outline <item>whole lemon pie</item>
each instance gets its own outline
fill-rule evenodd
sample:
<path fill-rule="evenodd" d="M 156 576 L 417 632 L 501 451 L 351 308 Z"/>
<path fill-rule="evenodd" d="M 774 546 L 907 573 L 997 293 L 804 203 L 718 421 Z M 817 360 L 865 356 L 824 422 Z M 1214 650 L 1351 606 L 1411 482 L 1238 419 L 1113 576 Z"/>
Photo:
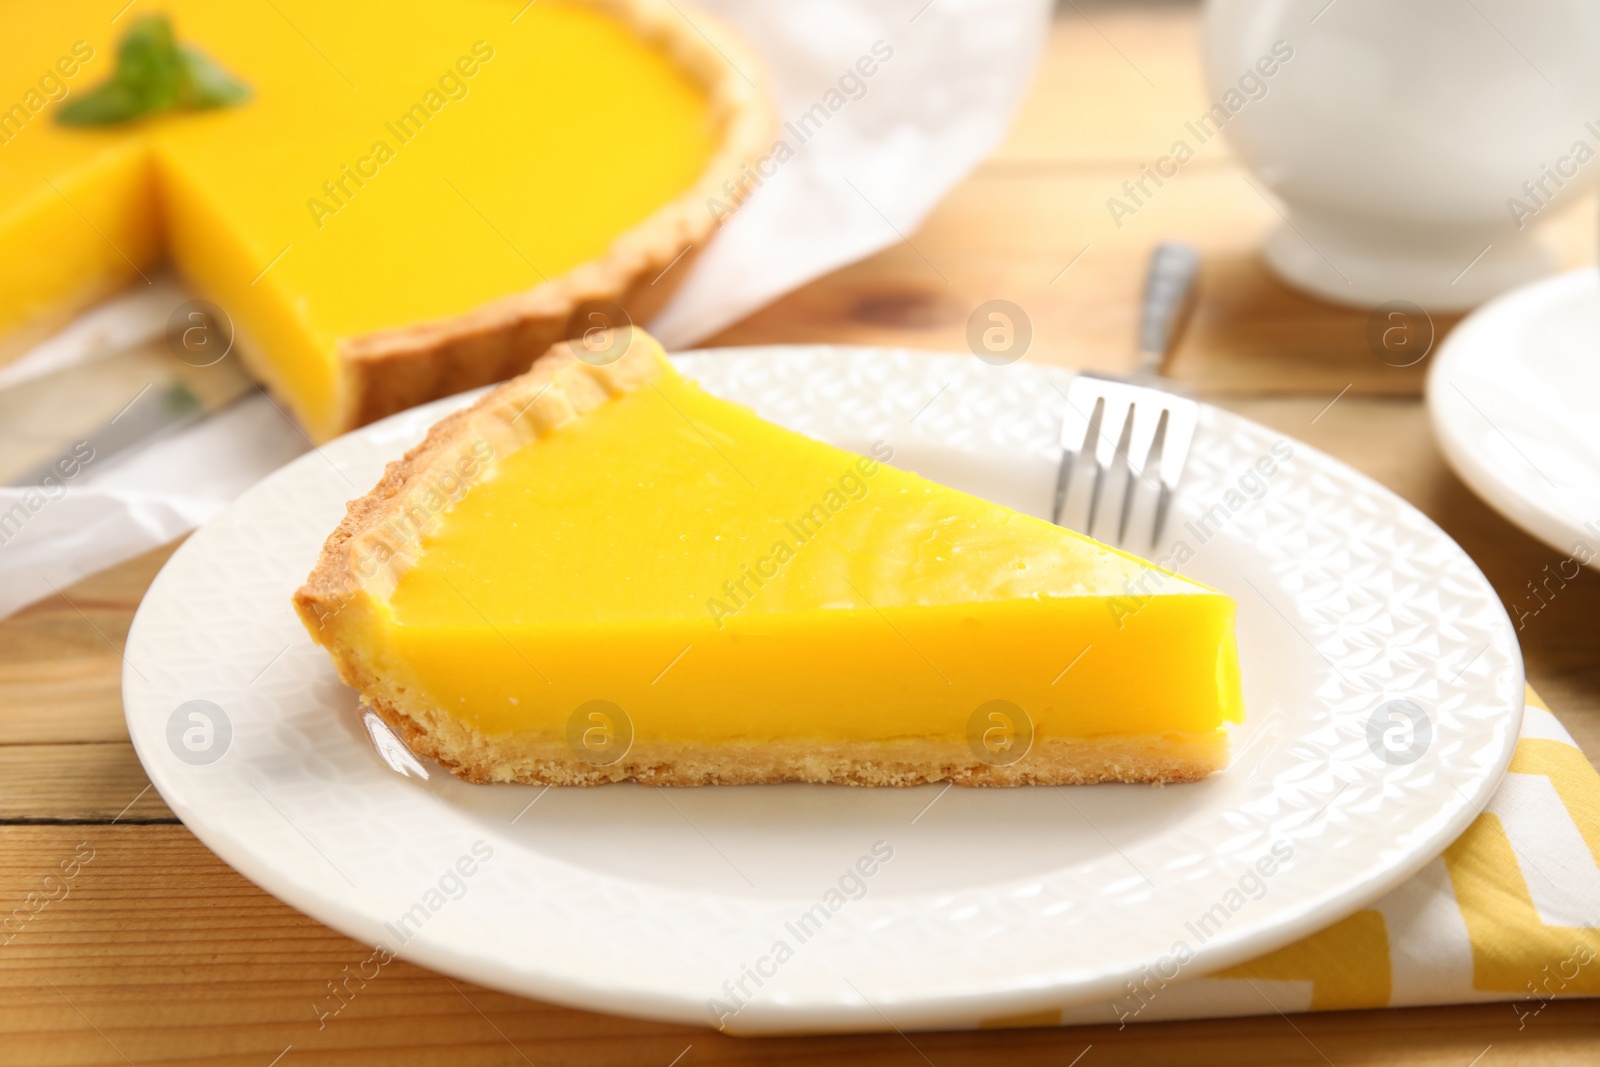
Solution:
<path fill-rule="evenodd" d="M 948 779 L 964 785 L 1195 780 L 1226 765 L 1228 724 L 1243 718 L 1230 598 L 1094 541 L 887 465 L 887 446 L 857 456 L 767 422 L 679 376 L 654 341 L 637 329 L 608 335 L 606 346 L 557 345 L 527 372 L 441 422 L 367 494 L 353 503 L 294 602 L 312 637 L 329 650 L 343 678 L 417 750 L 470 780 L 588 784 L 629 778 L 666 785 L 802 781 L 901 786 Z"/>
<path fill-rule="evenodd" d="M 354 0 L 332 4 L 300 0 L 164 0 L 132 6 L 125 0 L 0 1 L 0 348 L 14 352 L 112 289 L 143 284 L 165 259 L 232 318 L 249 364 L 319 440 L 418 402 L 512 376 L 563 336 L 586 302 L 610 302 L 641 318 L 659 307 L 720 220 L 748 189 L 740 169 L 767 149 L 771 121 L 758 63 L 736 37 L 705 16 L 658 0 Z M 156 17 L 171 27 L 164 39 L 139 21 Z M 160 56 L 174 57 L 173 77 L 161 77 Z M 141 107 L 156 96 L 172 106 Z"/>

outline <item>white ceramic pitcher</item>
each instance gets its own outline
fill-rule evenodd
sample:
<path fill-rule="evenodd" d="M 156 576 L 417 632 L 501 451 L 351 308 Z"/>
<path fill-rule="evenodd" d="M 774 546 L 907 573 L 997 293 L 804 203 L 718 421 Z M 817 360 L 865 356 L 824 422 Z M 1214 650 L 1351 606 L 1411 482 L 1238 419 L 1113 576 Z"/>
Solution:
<path fill-rule="evenodd" d="M 1401 298 L 1437 310 L 1464 309 L 1554 268 L 1553 255 L 1539 235 L 1540 225 L 1600 180 L 1600 1 L 1586 0 L 1208 0 L 1202 43 L 1214 116 L 1262 188 L 1281 198 L 1286 219 L 1268 238 L 1264 254 L 1273 269 L 1292 284 L 1327 299 L 1366 307 Z M 1270 57 L 1273 77 L 1258 76 L 1263 57 Z"/>

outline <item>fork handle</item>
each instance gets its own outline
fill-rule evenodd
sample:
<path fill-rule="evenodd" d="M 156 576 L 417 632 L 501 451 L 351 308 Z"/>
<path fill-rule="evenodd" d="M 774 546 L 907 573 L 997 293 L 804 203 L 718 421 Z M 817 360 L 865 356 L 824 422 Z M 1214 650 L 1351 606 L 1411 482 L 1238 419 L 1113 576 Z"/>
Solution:
<path fill-rule="evenodd" d="M 1193 246 L 1179 242 L 1164 242 L 1155 249 L 1150 260 L 1140 312 L 1139 356 L 1138 373 L 1140 377 L 1158 377 L 1168 353 L 1191 307 L 1200 263 L 1199 253 Z"/>

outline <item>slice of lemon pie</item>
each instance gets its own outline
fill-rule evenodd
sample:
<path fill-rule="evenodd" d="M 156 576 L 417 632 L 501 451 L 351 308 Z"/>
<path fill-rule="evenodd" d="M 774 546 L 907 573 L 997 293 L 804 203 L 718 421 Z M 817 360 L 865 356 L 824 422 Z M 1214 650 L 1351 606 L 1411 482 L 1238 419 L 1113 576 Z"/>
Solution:
<path fill-rule="evenodd" d="M 350 509 L 294 601 L 313 638 L 330 650 L 341 674 L 417 750 L 470 780 L 587 784 L 628 778 L 669 785 L 803 781 L 899 786 L 948 779 L 964 785 L 1194 780 L 1226 764 L 1228 723 L 1242 719 L 1231 599 L 1087 538 L 886 465 L 887 449 L 857 456 L 772 424 L 680 377 L 647 334 L 630 329 L 599 349 L 558 345 L 527 372 L 441 422 Z"/>

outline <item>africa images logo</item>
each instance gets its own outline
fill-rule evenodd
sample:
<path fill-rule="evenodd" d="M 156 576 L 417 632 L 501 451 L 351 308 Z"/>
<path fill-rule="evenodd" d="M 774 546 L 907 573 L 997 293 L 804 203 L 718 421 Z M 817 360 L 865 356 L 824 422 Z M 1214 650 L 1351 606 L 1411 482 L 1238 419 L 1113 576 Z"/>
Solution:
<path fill-rule="evenodd" d="M 166 730 L 167 746 L 178 759 L 192 766 L 205 766 L 216 762 L 224 756 L 230 747 L 232 736 L 231 720 L 220 706 L 210 700 L 194 699 L 177 706 L 169 717 Z"/>

